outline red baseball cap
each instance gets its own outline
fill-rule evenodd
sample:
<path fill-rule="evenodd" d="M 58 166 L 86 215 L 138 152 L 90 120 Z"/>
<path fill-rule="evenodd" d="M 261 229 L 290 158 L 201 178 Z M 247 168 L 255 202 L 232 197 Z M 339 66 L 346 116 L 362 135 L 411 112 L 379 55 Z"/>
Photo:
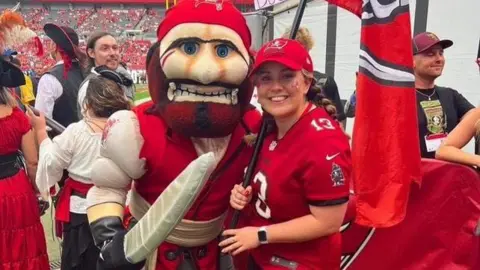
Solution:
<path fill-rule="evenodd" d="M 279 38 L 271 41 L 267 43 L 257 52 L 255 62 L 251 74 L 254 74 L 264 64 L 268 62 L 275 62 L 283 65 L 290 69 L 298 71 L 304 69 L 308 72 L 313 72 L 313 63 L 311 58 L 308 52 L 302 44 L 295 40 L 288 39 L 284 38 Z"/>
<path fill-rule="evenodd" d="M 443 49 L 450 47 L 454 44 L 451 40 L 441 40 L 434 34 L 430 32 L 424 32 L 419 34 L 418 34 L 414 37 L 412 41 L 413 49 L 413 54 L 415 55 L 423 52 L 438 44 L 441 45 Z"/>
<path fill-rule="evenodd" d="M 159 25 L 157 31 L 157 36 L 158 40 L 162 40 L 169 31 L 179 24 L 188 23 L 197 23 L 213 25 L 220 25 L 231 29 L 239 35 L 246 49 L 249 50 L 251 46 L 251 34 L 245 18 L 230 0 L 181 0 L 173 7 L 167 10 L 165 16 Z"/>

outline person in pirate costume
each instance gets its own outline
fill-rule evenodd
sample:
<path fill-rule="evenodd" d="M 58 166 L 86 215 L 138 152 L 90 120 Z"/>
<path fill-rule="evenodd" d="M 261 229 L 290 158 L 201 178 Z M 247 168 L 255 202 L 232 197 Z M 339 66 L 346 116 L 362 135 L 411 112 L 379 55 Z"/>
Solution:
<path fill-rule="evenodd" d="M 88 206 L 87 213 L 95 242 L 101 250 L 98 269 L 139 269 L 144 266 L 148 269 L 201 269 L 205 270 L 224 269 L 219 267 L 220 251 L 218 244 L 228 213 L 230 192 L 234 185 L 240 183 L 253 149 L 245 139 L 260 126 L 260 114 L 250 103 L 253 87 L 248 75 L 252 66 L 251 35 L 245 19 L 239 10 L 229 1 L 184 0 L 168 10 L 157 31 L 158 42 L 154 44 L 147 58 L 148 83 L 152 101 L 138 106 L 132 111 L 117 112 L 110 117 L 104 132 L 100 158 L 93 164 L 92 177 L 94 187 L 90 189 L 87 196 Z M 127 189 L 132 185 L 129 210 L 138 222 L 127 231 L 122 223 Z M 201 188 L 187 195 L 184 190 L 202 182 Z"/>
<path fill-rule="evenodd" d="M 38 86 L 35 108 L 54 120 L 66 127 L 67 126 L 79 120 L 77 106 L 77 100 L 79 88 L 84 78 L 83 71 L 83 67 L 85 59 L 85 54 L 78 48 L 79 40 L 77 33 L 69 27 L 56 25 L 49 23 L 44 26 L 45 33 L 55 44 L 55 59 L 57 63 L 41 77 Z"/>
<path fill-rule="evenodd" d="M 24 270 L 22 269 L 49 270 L 49 265 L 45 237 L 40 218 L 39 206 L 36 195 L 35 179 L 37 159 L 37 152 L 30 124 L 26 116 L 18 107 L 14 99 L 8 92 L 7 87 L 16 87 L 25 84 L 24 74 L 18 67 L 0 57 L 0 269 Z M 40 45 L 38 38 L 34 32 L 28 29 L 21 15 L 12 10 L 4 10 L 0 17 L 0 52 L 6 48 L 23 44 L 32 38 L 37 38 L 37 45 Z M 21 155 L 25 158 L 25 165 L 23 164 Z"/>
<path fill-rule="evenodd" d="M 121 77 L 111 70 L 99 71 L 99 75 L 91 80 L 85 100 L 86 116 L 78 122 L 70 124 L 63 132 L 52 140 L 48 138 L 44 115 L 36 116 L 29 110 L 28 115 L 31 120 L 39 146 L 39 158 L 36 182 L 40 192 L 44 194 L 48 194 L 49 189 L 62 179 L 64 170 L 68 170 L 68 177 L 58 199 L 55 216 L 57 237 L 63 238 L 63 247 L 61 257 L 61 270 L 68 270 L 95 269 L 99 251 L 92 238 L 86 214 L 86 194 L 92 186 L 91 177 L 91 168 L 99 153 L 102 134 L 108 117 L 117 111 L 130 109 L 130 102 L 125 96 L 121 87 Z"/>

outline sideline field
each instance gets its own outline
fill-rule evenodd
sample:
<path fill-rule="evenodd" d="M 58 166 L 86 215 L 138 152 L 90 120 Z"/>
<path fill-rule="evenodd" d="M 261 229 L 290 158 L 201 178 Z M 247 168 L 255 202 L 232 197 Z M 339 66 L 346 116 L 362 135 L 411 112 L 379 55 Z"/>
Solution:
<path fill-rule="evenodd" d="M 52 269 L 56 269 L 59 268 L 60 254 L 60 240 L 54 236 L 54 225 L 52 221 L 52 216 L 54 216 L 54 211 L 51 207 L 43 217 L 42 215 L 42 223 L 44 228 L 48 251 L 49 259 L 51 263 Z M 149 95 L 147 86 L 141 84 L 136 86 L 137 91 L 135 95 L 135 101 L 137 104 L 137 101 L 141 102 L 149 100 Z"/>

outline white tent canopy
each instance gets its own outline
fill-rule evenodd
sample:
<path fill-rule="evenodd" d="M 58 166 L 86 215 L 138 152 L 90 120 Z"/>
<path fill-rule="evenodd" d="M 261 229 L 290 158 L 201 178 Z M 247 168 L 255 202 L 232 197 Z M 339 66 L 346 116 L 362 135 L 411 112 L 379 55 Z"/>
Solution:
<path fill-rule="evenodd" d="M 480 19 L 478 13 L 480 9 L 480 0 L 443 1 L 439 0 L 421 0 L 428 1 L 428 12 L 426 18 L 426 30 L 437 34 L 440 38 L 450 39 L 455 43 L 452 47 L 445 50 L 446 64 L 443 75 L 437 81 L 438 85 L 454 88 L 462 94 L 474 105 L 480 105 L 480 76 L 478 67 L 475 63 L 478 50 L 480 34 Z M 357 70 L 359 61 L 360 19 L 346 10 L 338 8 L 337 12 L 336 29 L 334 74 L 342 99 L 348 99 L 355 89 L 355 71 Z M 315 0 L 308 3 L 300 26 L 307 27 L 314 36 L 315 44 L 311 52 L 316 70 L 325 71 L 327 37 L 328 3 L 323 0 Z M 287 0 L 274 7 L 274 21 L 273 34 L 274 38 L 281 36 L 287 27 L 291 27 L 296 13 L 296 8 L 290 9 L 298 4 L 299 0 Z M 415 18 L 415 11 L 418 0 L 410 0 L 412 28 L 413 33 Z M 347 130 L 351 131 L 354 122 L 349 119 Z M 473 152 L 473 145 L 469 144 L 466 149 Z"/>

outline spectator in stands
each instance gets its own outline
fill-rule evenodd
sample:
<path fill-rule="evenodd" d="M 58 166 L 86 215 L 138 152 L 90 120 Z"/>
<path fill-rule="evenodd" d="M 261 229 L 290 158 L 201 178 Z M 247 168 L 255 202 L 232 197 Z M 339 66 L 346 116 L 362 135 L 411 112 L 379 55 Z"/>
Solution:
<path fill-rule="evenodd" d="M 336 83 L 333 77 L 327 75 L 327 74 L 316 71 L 314 70 L 315 86 L 321 89 L 326 98 L 330 99 L 335 105 L 337 113 L 336 118 L 341 124 L 344 130 L 346 126 L 346 117 L 344 111 L 344 107 L 340 98 L 339 91 Z M 308 29 L 304 27 L 299 27 L 295 40 L 299 41 L 309 52 L 313 48 L 314 44 L 313 38 Z M 287 31 L 281 36 L 285 38 L 289 38 L 291 29 L 287 29 Z"/>
<path fill-rule="evenodd" d="M 44 73 L 44 66 L 42 62 L 38 60 L 34 63 L 33 71 L 31 75 L 31 78 L 33 87 L 33 91 L 35 96 L 37 95 L 38 84 L 41 77 Z"/>
<path fill-rule="evenodd" d="M 413 39 L 414 66 L 415 84 L 418 107 L 417 105 L 420 146 L 422 158 L 435 158 L 435 152 L 448 135 L 457 125 L 460 121 L 474 106 L 468 101 L 457 91 L 451 88 L 446 87 L 442 87 L 435 85 L 435 81 L 442 73 L 445 64 L 444 49 L 453 46 L 452 40 L 440 40 L 435 34 L 428 32 L 417 34 Z"/>
<path fill-rule="evenodd" d="M 84 101 L 89 82 L 92 77 L 98 76 L 98 72 L 95 71 L 96 68 L 107 68 L 122 74 L 128 74 L 126 70 L 120 65 L 120 50 L 116 39 L 112 34 L 105 32 L 96 32 L 89 37 L 86 49 L 88 60 L 88 69 L 89 73 L 83 82 L 80 88 L 78 98 L 78 108 L 80 108 L 80 114 L 79 116 L 81 119 L 86 111 Z M 124 88 L 125 93 L 130 100 L 133 100 L 133 88 L 128 88 Z"/>
<path fill-rule="evenodd" d="M 76 103 L 78 95 L 78 90 L 80 85 L 84 78 L 82 68 L 85 60 L 85 56 L 78 48 L 79 41 L 77 33 L 73 29 L 69 27 L 52 24 L 45 24 L 44 29 L 46 34 L 55 44 L 55 48 L 54 52 L 57 63 L 47 72 L 40 78 L 36 100 L 35 108 L 42 112 L 47 116 L 57 121 L 65 127 L 79 120 Z"/>

